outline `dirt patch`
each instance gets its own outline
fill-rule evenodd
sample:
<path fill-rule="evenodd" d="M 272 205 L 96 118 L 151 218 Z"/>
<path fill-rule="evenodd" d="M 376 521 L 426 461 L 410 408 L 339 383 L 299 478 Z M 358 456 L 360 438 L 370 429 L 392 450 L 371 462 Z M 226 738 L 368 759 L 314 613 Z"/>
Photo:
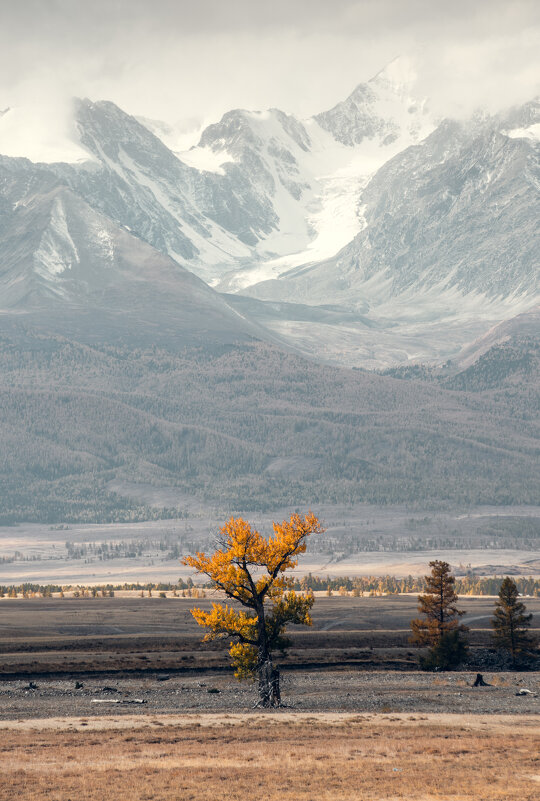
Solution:
<path fill-rule="evenodd" d="M 188 728 L 195 726 L 218 728 L 233 726 L 270 725 L 313 723 L 329 726 L 339 726 L 367 724 L 393 728 L 397 724 L 413 728 L 429 728 L 443 726 L 450 729 L 457 728 L 461 731 L 488 731 L 492 733 L 509 734 L 519 728 L 522 733 L 526 732 L 535 736 L 540 736 L 540 716 L 533 715 L 472 715 L 428 713 L 415 716 L 403 713 L 382 714 L 378 713 L 366 714 L 326 712 L 320 713 L 291 711 L 283 709 L 265 711 L 218 714 L 148 714 L 143 717 L 127 714 L 120 716 L 103 716 L 91 718 L 62 717 L 9 720 L 0 721 L 0 730 L 15 731 L 65 731 L 69 728 L 75 731 L 103 731 L 147 727 L 156 729 L 165 726 Z"/>

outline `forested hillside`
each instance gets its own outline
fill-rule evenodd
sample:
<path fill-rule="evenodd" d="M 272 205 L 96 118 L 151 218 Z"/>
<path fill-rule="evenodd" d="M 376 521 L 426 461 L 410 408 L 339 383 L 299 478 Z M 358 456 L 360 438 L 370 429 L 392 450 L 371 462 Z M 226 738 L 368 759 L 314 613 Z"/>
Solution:
<path fill-rule="evenodd" d="M 486 380 L 481 387 L 453 379 L 452 389 L 424 380 L 402 381 L 392 377 L 319 365 L 260 342 L 178 351 L 122 345 L 88 345 L 18 326 L 4 329 L 0 343 L 1 473 L 0 520 L 4 523 L 26 520 L 57 522 L 124 520 L 176 514 L 176 510 L 151 510 L 108 491 L 107 484 L 114 479 L 175 487 L 228 511 L 272 508 L 282 505 L 361 501 L 380 503 L 536 503 L 539 496 L 538 459 L 539 453 L 538 372 L 500 392 Z"/>

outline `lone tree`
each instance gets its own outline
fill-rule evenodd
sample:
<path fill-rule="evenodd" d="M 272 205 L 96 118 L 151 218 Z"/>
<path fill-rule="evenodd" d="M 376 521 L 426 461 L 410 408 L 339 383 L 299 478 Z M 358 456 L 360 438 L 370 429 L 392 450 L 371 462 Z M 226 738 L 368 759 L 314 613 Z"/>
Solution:
<path fill-rule="evenodd" d="M 191 611 L 198 624 L 209 629 L 204 641 L 227 637 L 233 638 L 229 651 L 237 678 L 258 678 L 259 700 L 258 705 L 268 707 L 280 705 L 279 670 L 273 666 L 272 652 L 279 649 L 283 654 L 290 643 L 283 634 L 288 623 L 308 625 L 312 623 L 309 613 L 314 601 L 313 596 L 300 596 L 292 590 L 293 580 L 283 574 L 298 564 L 298 555 L 305 552 L 307 535 L 324 530 L 315 515 L 309 513 L 305 516 L 293 514 L 288 522 L 273 523 L 273 534 L 267 539 L 241 518 L 231 518 L 222 529 L 217 551 L 210 555 L 201 552 L 182 561 L 210 579 L 214 587 L 249 611 L 214 603 L 210 612 L 197 608 Z"/>
<path fill-rule="evenodd" d="M 516 667 L 523 653 L 532 647 L 533 641 L 528 631 L 532 618 L 532 613 L 525 615 L 526 607 L 524 603 L 518 600 L 519 594 L 516 584 L 510 577 L 506 577 L 502 582 L 491 623 L 494 630 L 493 639 L 496 647 L 507 650 L 510 654 L 512 662 L 512 667 Z"/>
<path fill-rule="evenodd" d="M 432 569 L 430 575 L 425 577 L 427 594 L 418 596 L 418 609 L 425 617 L 412 620 L 410 625 L 412 630 L 411 643 L 430 647 L 427 657 L 420 657 L 420 663 L 423 668 L 429 669 L 440 668 L 445 669 L 459 663 L 465 655 L 466 645 L 461 635 L 467 631 L 467 627 L 459 622 L 461 617 L 466 613 L 457 608 L 458 597 L 455 591 L 455 578 L 450 571 L 450 566 L 447 562 L 436 560 L 429 563 Z"/>

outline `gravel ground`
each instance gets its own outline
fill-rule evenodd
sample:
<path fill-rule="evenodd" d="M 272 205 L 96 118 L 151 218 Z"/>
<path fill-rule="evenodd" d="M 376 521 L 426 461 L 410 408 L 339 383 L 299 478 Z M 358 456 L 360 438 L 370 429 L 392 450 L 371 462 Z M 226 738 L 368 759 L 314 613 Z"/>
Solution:
<path fill-rule="evenodd" d="M 395 712 L 485 714 L 540 714 L 540 673 L 485 673 L 483 678 L 494 686 L 473 688 L 474 673 L 449 673 L 337 671 L 291 671 L 282 675 L 282 695 L 285 705 L 300 711 Z M 29 689 L 28 681 L 0 681 L 0 719 L 6 720 L 63 716 L 90 716 L 128 714 L 215 712 L 238 712 L 252 709 L 256 701 L 256 691 L 253 684 L 235 681 L 229 674 L 206 674 L 202 677 L 172 675 L 165 681 L 158 673 L 154 676 L 107 679 L 91 678 L 82 681 L 83 686 L 76 690 L 74 679 L 35 679 L 35 689 Z M 517 691 L 524 688 L 533 691 L 533 695 L 516 696 Z"/>

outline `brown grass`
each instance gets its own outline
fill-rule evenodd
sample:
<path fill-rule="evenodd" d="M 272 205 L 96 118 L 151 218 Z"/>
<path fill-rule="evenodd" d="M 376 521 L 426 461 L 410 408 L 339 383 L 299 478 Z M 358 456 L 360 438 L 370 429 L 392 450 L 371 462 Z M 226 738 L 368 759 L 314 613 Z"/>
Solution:
<path fill-rule="evenodd" d="M 227 649 L 222 643 L 201 644 L 202 634 L 189 610 L 196 605 L 209 610 L 212 598 L 201 599 L 181 598 L 167 599 L 118 596 L 113 598 L 48 599 L 38 598 L 13 600 L 1 599 L 3 631 L 0 635 L 0 675 L 85 672 L 94 673 L 122 670 L 163 670 L 225 667 L 229 664 Z M 330 665 L 347 662 L 366 668 L 379 667 L 399 669 L 416 667 L 418 652 L 408 644 L 410 619 L 417 615 L 417 598 L 413 597 L 360 598 L 336 596 L 329 598 L 319 597 L 313 611 L 314 628 L 291 627 L 292 647 L 286 660 L 281 661 L 286 665 Z M 494 599 L 465 597 L 460 602 L 472 616 L 482 618 L 473 624 L 469 639 L 472 646 L 487 646 L 490 642 L 489 617 L 492 613 Z M 527 599 L 527 608 L 540 615 L 540 599 Z M 77 634 L 69 633 L 75 623 Z M 111 626 L 118 632 L 111 635 Z"/>
<path fill-rule="evenodd" d="M 83 729 L 84 720 L 3 724 L 0 751 L 0 798 L 5 801 L 12 799 L 66 801 L 83 798 L 88 801 L 242 801 L 261 798 L 270 801 L 348 801 L 378 800 L 425 801 L 433 799 L 448 801 L 536 801 L 540 788 L 540 725 L 522 717 L 498 719 L 421 716 L 259 715 L 247 715 L 184 717 L 182 725 L 172 725 L 168 716 L 126 720 L 98 719 Z"/>

